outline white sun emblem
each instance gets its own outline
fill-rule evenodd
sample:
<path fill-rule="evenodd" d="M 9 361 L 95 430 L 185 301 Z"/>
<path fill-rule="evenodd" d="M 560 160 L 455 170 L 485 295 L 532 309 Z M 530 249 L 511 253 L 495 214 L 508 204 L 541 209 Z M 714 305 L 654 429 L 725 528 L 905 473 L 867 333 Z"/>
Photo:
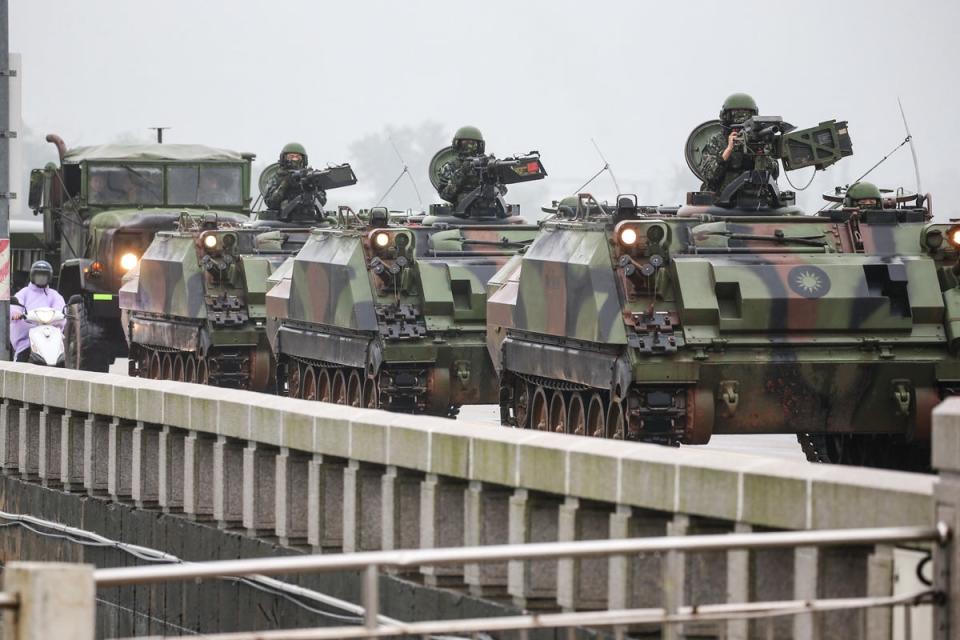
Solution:
<path fill-rule="evenodd" d="M 813 293 L 820 289 L 821 285 L 820 277 L 815 272 L 807 271 L 803 271 L 796 276 L 796 283 L 798 287 L 808 293 Z"/>

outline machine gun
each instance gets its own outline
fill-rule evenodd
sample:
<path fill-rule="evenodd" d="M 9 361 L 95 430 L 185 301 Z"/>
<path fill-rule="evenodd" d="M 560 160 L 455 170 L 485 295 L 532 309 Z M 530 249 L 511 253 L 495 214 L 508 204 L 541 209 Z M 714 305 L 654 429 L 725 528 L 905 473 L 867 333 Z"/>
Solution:
<path fill-rule="evenodd" d="M 290 173 L 290 178 L 295 186 L 296 195 L 284 203 L 279 213 L 279 219 L 286 222 L 296 219 L 312 219 L 319 220 L 323 217 L 321 209 L 326 202 L 326 190 L 357 184 L 357 179 L 348 162 L 340 165 L 328 167 L 324 169 L 305 169 L 295 170 Z"/>
<path fill-rule="evenodd" d="M 506 185 L 542 179 L 547 175 L 537 151 L 532 151 L 527 154 L 500 159 L 490 156 L 483 156 L 460 159 L 464 163 L 459 169 L 462 175 L 469 175 L 477 185 L 469 192 L 459 197 L 455 206 L 451 208 L 445 205 L 431 207 L 432 211 L 449 214 L 461 218 L 505 218 L 515 214 L 513 206 L 505 203 L 503 197 L 507 190 Z M 456 157 L 453 149 L 448 147 L 437 154 L 431 162 L 430 169 L 431 180 L 436 188 L 440 189 L 439 173 L 445 163 L 451 161 Z"/>

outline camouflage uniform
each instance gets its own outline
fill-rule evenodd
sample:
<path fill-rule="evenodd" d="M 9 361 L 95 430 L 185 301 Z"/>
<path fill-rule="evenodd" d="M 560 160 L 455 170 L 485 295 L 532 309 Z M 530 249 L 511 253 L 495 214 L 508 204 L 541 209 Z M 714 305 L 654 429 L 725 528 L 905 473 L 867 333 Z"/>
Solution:
<path fill-rule="evenodd" d="M 484 143 L 482 134 L 476 127 L 466 126 L 458 129 L 453 138 L 452 145 L 457 151 L 457 157 L 447 162 L 440 168 L 438 178 L 439 183 L 438 192 L 441 198 L 455 206 L 457 205 L 462 197 L 480 186 L 480 180 L 478 175 L 470 169 L 466 159 L 483 157 Z M 506 193 L 506 188 L 501 185 L 501 194 Z"/>
<path fill-rule="evenodd" d="M 703 148 L 701 170 L 704 180 L 701 190 L 719 193 L 733 180 L 745 171 L 756 170 L 769 170 L 775 179 L 779 176 L 779 164 L 774 160 L 767 158 L 746 155 L 736 147 L 726 162 L 722 158 L 722 154 L 727 145 L 727 137 L 730 131 L 723 131 L 712 136 Z"/>
<path fill-rule="evenodd" d="M 264 202 L 269 210 L 281 211 L 285 203 L 300 194 L 302 190 L 299 181 L 296 177 L 296 173 L 302 170 L 310 171 L 307 165 L 307 155 L 303 146 L 298 143 L 289 143 L 283 147 L 280 156 L 280 168 L 270 180 L 264 192 Z M 297 153 L 301 155 L 302 159 L 299 166 L 292 165 L 285 157 L 290 153 Z M 325 206 L 327 199 L 324 191 L 316 190 L 316 199 L 320 207 Z"/>

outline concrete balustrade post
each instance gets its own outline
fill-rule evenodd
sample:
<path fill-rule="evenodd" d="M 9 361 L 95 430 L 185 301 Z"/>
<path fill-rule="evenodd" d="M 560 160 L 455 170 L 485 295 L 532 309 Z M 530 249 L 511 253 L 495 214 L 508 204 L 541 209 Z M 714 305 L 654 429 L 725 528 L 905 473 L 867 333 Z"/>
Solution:
<path fill-rule="evenodd" d="M 250 536 L 271 536 L 275 534 L 276 520 L 275 508 L 276 492 L 276 463 L 277 449 L 250 440 L 243 451 L 243 525 Z"/>
<path fill-rule="evenodd" d="M 132 433 L 132 482 L 131 493 L 136 506 L 140 508 L 151 508 L 159 505 L 159 482 L 160 478 L 159 457 L 159 440 L 160 430 L 158 426 L 138 421 Z"/>
<path fill-rule="evenodd" d="M 308 490 L 307 521 L 308 543 L 315 554 L 325 551 L 340 551 L 343 546 L 343 533 L 344 475 L 346 463 L 341 459 L 315 454 L 308 463 L 308 474 L 307 478 Z"/>
<path fill-rule="evenodd" d="M 96 589 L 93 577 L 94 566 L 80 564 L 23 562 L 12 562 L 5 567 L 3 582 L 4 592 L 16 595 L 19 600 L 19 608 L 4 613 L 3 636 L 4 640 L 93 640 L 95 636 Z"/>
<path fill-rule="evenodd" d="M 19 458 L 20 404 L 5 398 L 0 405 L 0 464 L 5 472 L 18 468 Z"/>
<path fill-rule="evenodd" d="M 62 412 L 44 407 L 40 414 L 39 427 L 39 476 L 44 487 L 61 488 L 61 446 Z"/>
<path fill-rule="evenodd" d="M 509 500 L 509 544 L 521 544 L 535 542 L 553 542 L 558 541 L 559 499 L 554 496 L 534 492 L 524 489 L 516 489 Z M 516 606 L 527 609 L 551 608 L 556 606 L 557 586 L 557 561 L 511 561 L 508 565 L 508 592 Z"/>
<path fill-rule="evenodd" d="M 946 640 L 960 635 L 960 539 L 960 398 L 953 397 L 944 401 L 933 411 L 932 454 L 932 465 L 939 475 L 934 487 L 935 521 L 944 523 L 951 530 L 951 541 L 946 545 L 939 545 L 934 548 L 932 573 L 934 588 L 947 594 L 946 604 L 933 608 L 933 639 Z"/>
<path fill-rule="evenodd" d="M 817 598 L 820 567 L 820 550 L 816 548 L 806 547 L 795 548 L 794 555 L 794 590 L 793 599 L 802 600 L 811 600 Z M 793 628 L 794 640 L 820 640 L 820 630 L 817 621 L 812 613 L 794 615 Z"/>
<path fill-rule="evenodd" d="M 381 479 L 382 485 L 382 540 L 381 545 L 383 550 L 418 548 L 420 544 L 421 474 L 399 469 L 395 466 L 387 466 Z M 416 572 L 415 568 L 410 572 Z"/>
<path fill-rule="evenodd" d="M 663 586 L 660 581 L 664 570 L 664 558 L 659 554 L 612 556 L 608 562 L 607 609 L 654 608 L 663 606 Z M 664 537 L 672 518 L 667 513 L 648 511 L 624 505 L 618 505 L 609 516 L 609 535 L 611 539 L 647 537 Z M 657 635 L 660 628 L 656 625 L 637 625 L 635 631 L 649 635 Z M 627 629 L 617 629 L 623 633 Z"/>
<path fill-rule="evenodd" d="M 209 520 L 213 513 L 213 453 L 214 437 L 207 433 L 190 430 L 184 442 L 184 476 L 183 507 L 184 513 L 194 520 Z"/>
<path fill-rule="evenodd" d="M 607 603 L 607 597 L 609 560 L 605 558 L 567 558 L 558 560 L 558 603 L 564 611 L 605 609 Z M 598 504 L 568 496 L 559 509 L 558 540 L 568 542 L 609 538 L 610 510 Z"/>
<path fill-rule="evenodd" d="M 219 528 L 226 529 L 243 527 L 244 456 L 245 442 L 223 436 L 218 436 L 213 447 L 213 516 Z"/>
<path fill-rule="evenodd" d="M 281 544 L 288 546 L 301 546 L 307 544 L 308 528 L 307 522 L 309 493 L 308 478 L 308 467 L 310 459 L 305 453 L 284 447 L 276 457 L 276 490 L 275 495 L 276 533 Z"/>
<path fill-rule="evenodd" d="M 106 495 L 108 487 L 108 458 L 110 434 L 110 425 L 105 417 L 95 414 L 91 414 L 84 420 L 84 446 L 83 453 L 84 485 L 89 495 Z"/>
<path fill-rule="evenodd" d="M 466 546 L 473 546 L 507 544 L 509 540 L 509 504 L 511 493 L 507 488 L 471 480 L 464 494 L 464 537 Z M 464 566 L 464 580 L 468 586 L 471 594 L 480 597 L 504 597 L 507 591 L 507 563 L 473 563 Z"/>
<path fill-rule="evenodd" d="M 122 502 L 132 500 L 133 470 L 133 438 L 134 424 L 125 420 L 115 418 L 110 421 L 108 441 L 108 492 L 115 501 Z"/>
<path fill-rule="evenodd" d="M 746 550 L 732 550 L 727 552 L 726 563 L 727 574 L 726 587 L 726 603 L 742 603 L 751 601 L 750 592 L 750 552 Z M 726 624 L 726 640 L 748 640 L 749 634 L 749 620 L 729 620 Z M 736 523 L 734 529 L 735 533 L 750 533 L 754 530 L 750 525 L 743 523 Z"/>
<path fill-rule="evenodd" d="M 662 575 L 663 607 L 667 613 L 676 613 L 684 603 L 684 599 L 686 579 L 686 560 L 684 552 L 668 551 L 662 564 L 663 571 Z M 691 525 L 689 516 L 677 513 L 667 525 L 667 536 L 684 536 L 688 534 Z M 682 637 L 682 625 L 677 623 L 663 624 L 662 631 L 663 640 L 677 640 Z"/>
<path fill-rule="evenodd" d="M 465 482 L 434 474 L 427 474 L 420 486 L 420 548 L 433 548 L 458 547 L 464 546 L 464 493 L 467 487 Z M 464 583 L 464 570 L 462 565 L 421 567 L 421 571 L 428 586 L 458 586 Z"/>
<path fill-rule="evenodd" d="M 868 558 L 867 575 L 867 595 L 873 597 L 882 597 L 892 595 L 894 586 L 894 570 L 893 547 L 888 545 L 881 545 L 874 548 Z M 892 638 L 892 611 L 889 607 L 867 609 L 866 614 L 866 621 L 865 638 Z"/>
<path fill-rule="evenodd" d="M 30 480 L 38 478 L 39 472 L 39 462 L 40 410 L 38 406 L 24 403 L 20 408 L 19 413 L 20 426 L 19 431 L 19 437 L 18 468 L 21 479 Z"/>
<path fill-rule="evenodd" d="M 358 551 L 379 550 L 382 540 L 381 522 L 382 514 L 382 483 L 383 467 L 350 460 L 344 469 L 343 484 L 343 552 L 348 553 Z"/>
<path fill-rule="evenodd" d="M 84 415 L 65 410 L 60 418 L 60 482 L 64 491 L 83 491 L 83 427 Z"/>
<path fill-rule="evenodd" d="M 158 503 L 165 513 L 178 513 L 183 511 L 184 505 L 185 463 L 185 448 L 186 432 L 180 429 L 164 425 L 158 437 Z"/>

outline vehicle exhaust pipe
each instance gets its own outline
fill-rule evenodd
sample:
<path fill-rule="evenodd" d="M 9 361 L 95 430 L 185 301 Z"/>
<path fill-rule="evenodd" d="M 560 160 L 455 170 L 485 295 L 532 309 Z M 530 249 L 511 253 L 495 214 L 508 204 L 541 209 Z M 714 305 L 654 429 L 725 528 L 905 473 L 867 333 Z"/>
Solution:
<path fill-rule="evenodd" d="M 60 163 L 63 163 L 66 153 L 66 146 L 63 140 L 60 136 L 52 133 L 47 135 L 45 139 L 46 141 L 55 145 L 58 153 Z"/>

